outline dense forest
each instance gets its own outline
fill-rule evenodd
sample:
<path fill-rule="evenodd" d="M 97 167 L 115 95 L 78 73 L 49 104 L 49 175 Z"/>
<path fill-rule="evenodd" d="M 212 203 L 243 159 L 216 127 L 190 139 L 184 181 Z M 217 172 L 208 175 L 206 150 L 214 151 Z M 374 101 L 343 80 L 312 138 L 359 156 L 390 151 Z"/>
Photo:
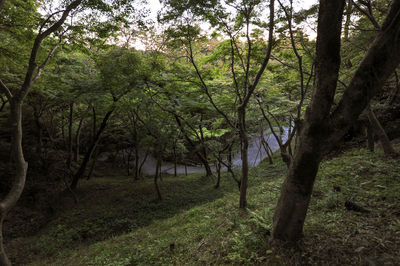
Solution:
<path fill-rule="evenodd" d="M 153 0 L 0 0 L 0 265 L 355 265 L 399 265 L 400 242 L 400 0 L 323 0 L 313 2 L 286 0 L 161 0 L 157 11 Z"/>

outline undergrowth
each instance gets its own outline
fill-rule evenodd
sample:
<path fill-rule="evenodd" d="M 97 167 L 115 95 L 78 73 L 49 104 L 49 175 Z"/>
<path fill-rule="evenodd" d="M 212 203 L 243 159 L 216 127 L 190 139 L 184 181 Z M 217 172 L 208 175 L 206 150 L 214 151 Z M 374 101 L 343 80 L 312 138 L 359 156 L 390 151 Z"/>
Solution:
<path fill-rule="evenodd" d="M 400 160 L 387 158 L 382 152 L 371 153 L 363 149 L 354 149 L 321 164 L 304 229 L 304 238 L 295 246 L 269 246 L 269 239 L 273 213 L 287 167 L 276 157 L 273 165 L 264 162 L 250 171 L 247 211 L 240 211 L 237 206 L 239 194 L 236 186 L 227 173 L 223 174 L 220 190 L 212 188 L 216 180 L 206 179 L 199 174 L 178 177 L 166 176 L 160 184 L 164 198 L 162 202 L 155 201 L 156 196 L 151 179 L 136 183 L 127 178 L 99 178 L 83 184 L 77 193 L 81 199 L 79 205 L 59 211 L 56 218 L 35 237 L 15 239 L 7 245 L 9 254 L 17 264 L 28 263 L 35 265 L 206 265 L 212 264 L 279 265 L 335 265 L 366 264 L 372 265 L 399 264 L 398 251 L 400 247 Z M 347 200 L 363 207 L 367 212 L 362 213 L 348 210 L 343 206 Z"/>

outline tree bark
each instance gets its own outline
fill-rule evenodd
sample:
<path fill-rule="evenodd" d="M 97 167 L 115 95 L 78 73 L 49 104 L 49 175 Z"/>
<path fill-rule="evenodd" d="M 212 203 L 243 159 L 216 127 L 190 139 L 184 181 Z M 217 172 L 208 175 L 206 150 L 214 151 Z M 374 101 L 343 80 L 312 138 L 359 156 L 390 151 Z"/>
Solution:
<path fill-rule="evenodd" d="M 400 63 L 400 38 L 399 34 L 400 28 L 400 0 L 394 0 L 380 32 L 377 33 L 376 37 L 345 91 L 335 110 L 331 114 L 331 108 L 338 78 L 338 71 L 340 63 L 340 33 L 343 10 L 345 1 L 337 1 L 321 0 L 318 21 L 316 65 L 316 74 L 315 87 L 310 105 L 306 111 L 305 120 L 302 124 L 294 158 L 283 185 L 273 221 L 272 239 L 295 241 L 301 237 L 305 218 L 319 164 L 324 153 L 328 152 L 344 135 L 348 129 L 356 120 L 378 90 L 382 88 L 384 82 Z"/>
<path fill-rule="evenodd" d="M 285 180 L 282 186 L 280 195 L 273 219 L 272 239 L 295 241 L 302 236 L 303 226 L 311 195 L 315 178 L 321 158 L 322 151 L 320 147 L 323 141 L 329 132 L 326 128 L 326 119 L 329 114 L 336 88 L 340 63 L 340 40 L 342 16 L 345 0 L 337 1 L 321 0 L 318 21 L 315 88 L 310 105 L 306 111 L 304 124 L 301 128 L 295 155 L 290 166 Z"/>
<path fill-rule="evenodd" d="M 221 165 L 220 161 L 217 161 L 216 165 L 217 175 L 217 182 L 215 186 L 215 189 L 218 189 L 220 187 L 221 173 Z"/>
<path fill-rule="evenodd" d="M 249 171 L 248 162 L 248 137 L 246 129 L 245 111 L 245 107 L 243 108 L 239 108 L 238 110 L 239 132 L 241 144 L 241 149 L 242 171 L 242 175 L 240 185 L 240 192 L 239 207 L 242 208 L 246 208 L 247 206 L 247 197 L 248 175 L 248 169 Z"/>
<path fill-rule="evenodd" d="M 368 118 L 373 129 L 373 131 L 378 137 L 385 154 L 388 155 L 392 156 L 396 155 L 396 152 L 393 147 L 386 133 L 380 123 L 375 114 L 372 110 L 369 104 L 367 108 L 368 114 Z"/>
<path fill-rule="evenodd" d="M 2 232 L 2 224 L 6 216 L 9 211 L 16 203 L 20 197 L 22 193 L 25 184 L 28 165 L 24 158 L 22 143 L 22 107 L 23 103 L 22 99 L 10 100 L 10 121 L 12 121 L 12 157 L 15 164 L 15 168 L 16 170 L 15 175 L 11 189 L 4 199 L 0 201 L 0 247 L 0 264 L 7 266 L 11 264 L 4 250 Z"/>
<path fill-rule="evenodd" d="M 160 189 L 158 184 L 158 180 L 159 172 L 161 164 L 161 156 L 157 155 L 156 172 L 155 170 L 154 179 L 154 183 L 157 195 L 158 200 L 161 201 L 162 199 L 162 197 Z"/>

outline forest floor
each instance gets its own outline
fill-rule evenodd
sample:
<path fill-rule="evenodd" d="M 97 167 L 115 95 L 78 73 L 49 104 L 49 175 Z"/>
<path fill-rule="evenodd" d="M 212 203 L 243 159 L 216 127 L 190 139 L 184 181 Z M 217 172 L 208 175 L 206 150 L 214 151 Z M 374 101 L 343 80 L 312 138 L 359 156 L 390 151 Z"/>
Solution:
<path fill-rule="evenodd" d="M 374 154 L 364 149 L 353 149 L 323 162 L 320 167 L 304 229 L 304 238 L 294 247 L 269 247 L 269 234 L 274 210 L 286 169 L 277 156 L 273 165 L 264 162 L 250 170 L 247 211 L 239 211 L 238 206 L 239 193 L 236 184 L 227 173 L 223 174 L 220 189 L 214 189 L 215 179 L 207 179 L 199 174 L 183 175 L 176 177 L 165 175 L 160 183 L 163 201 L 157 201 L 152 178 L 136 182 L 126 177 L 98 178 L 82 182 L 76 192 L 80 203 L 74 204 L 72 198 L 66 195 L 52 220 L 35 236 L 16 238 L 6 243 L 6 250 L 15 265 L 168 265 L 219 265 L 223 264 L 272 265 L 400 265 L 400 160 L 386 157 L 379 149 Z M 345 209 L 346 199 L 363 207 L 364 212 Z M 400 140 L 394 146 L 400 151 Z"/>

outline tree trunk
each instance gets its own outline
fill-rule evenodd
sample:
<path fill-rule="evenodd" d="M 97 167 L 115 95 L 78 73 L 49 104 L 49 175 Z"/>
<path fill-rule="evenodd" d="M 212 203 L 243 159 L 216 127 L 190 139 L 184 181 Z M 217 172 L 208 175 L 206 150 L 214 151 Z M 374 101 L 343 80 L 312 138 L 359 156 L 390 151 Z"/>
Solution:
<path fill-rule="evenodd" d="M 11 263 L 6 254 L 4 249 L 3 238 L 3 224 L 5 216 L 1 215 L 0 220 L 0 265 L 5 266 L 11 266 Z"/>
<path fill-rule="evenodd" d="M 158 170 L 159 170 L 158 174 L 160 178 L 160 179 L 163 183 L 163 180 L 161 171 L 162 167 L 162 158 L 161 158 L 159 163 L 159 167 Z"/>
<path fill-rule="evenodd" d="M 372 127 L 370 122 L 368 120 L 366 127 L 367 144 L 367 148 L 372 152 L 374 152 L 374 136 Z"/>
<path fill-rule="evenodd" d="M 137 180 L 139 179 L 139 154 L 137 145 L 135 145 L 134 149 L 135 147 L 135 174 L 134 179 Z"/>
<path fill-rule="evenodd" d="M 216 164 L 217 176 L 217 182 L 215 186 L 215 189 L 218 189 L 220 187 L 221 173 L 221 164 L 218 160 Z"/>
<path fill-rule="evenodd" d="M 158 181 L 159 170 L 161 165 L 161 160 L 160 156 L 157 156 L 156 170 L 154 176 L 154 183 L 157 194 L 157 197 L 160 202 L 162 200 L 162 196 L 159 188 Z"/>
<path fill-rule="evenodd" d="M 103 119 L 102 123 L 95 136 L 94 137 L 92 145 L 90 147 L 86 153 L 84 158 L 80 167 L 74 176 L 70 186 L 71 189 L 76 189 L 77 186 L 79 181 L 83 176 L 85 172 L 87 165 L 88 164 L 99 141 L 102 134 L 106 127 L 108 121 L 111 116 L 111 115 L 115 109 L 113 108 L 109 111 L 108 111 Z"/>
<path fill-rule="evenodd" d="M 8 100 L 4 100 L 4 99 L 1 95 L 0 98 L 2 102 L 1 106 L 0 107 L 0 111 L 1 113 L 8 102 Z"/>
<path fill-rule="evenodd" d="M 387 155 L 394 156 L 396 153 L 387 135 L 376 116 L 372 110 L 370 106 L 367 107 L 368 112 L 368 116 L 369 120 L 374 132 L 378 137 L 385 154 Z"/>
<path fill-rule="evenodd" d="M 93 174 L 97 160 L 98 154 L 100 152 L 96 151 L 98 152 L 94 152 L 94 155 L 92 159 L 92 163 L 87 177 L 87 180 L 90 180 Z"/>
<path fill-rule="evenodd" d="M 349 39 L 349 29 L 351 22 L 352 6 L 352 0 L 348 0 L 347 3 L 348 1 L 346 8 L 346 18 L 344 26 L 344 41 L 348 41 Z"/>
<path fill-rule="evenodd" d="M 23 190 L 25 184 L 28 165 L 24 158 L 22 143 L 22 107 L 24 99 L 29 92 L 33 84 L 39 77 L 43 68 L 51 57 L 58 46 L 52 49 L 45 61 L 38 67 L 37 58 L 38 53 L 43 40 L 51 34 L 59 29 L 71 11 L 76 8 L 80 4 L 82 0 L 75 0 L 66 7 L 59 19 L 46 30 L 42 31 L 36 37 L 31 52 L 28 66 L 23 83 L 20 90 L 15 92 L 14 96 L 4 83 L 0 79 L 0 88 L 3 93 L 4 91 L 10 104 L 10 118 L 12 129 L 12 154 L 15 164 L 15 175 L 11 189 L 4 199 L 0 201 L 0 230 L 2 230 L 2 224 L 8 212 L 15 204 L 19 198 Z M 7 266 L 11 264 L 4 250 L 2 231 L 0 234 L 0 264 Z M 4 0 L 0 0 L 0 13 L 4 3 Z"/>
<path fill-rule="evenodd" d="M 242 171 L 242 175 L 240 185 L 240 194 L 239 207 L 243 209 L 247 207 L 247 197 L 248 175 L 248 169 L 249 171 L 248 162 L 248 137 L 246 129 L 245 121 L 245 108 L 239 108 L 238 111 L 239 128 L 239 132 L 241 144 L 241 149 Z"/>
<path fill-rule="evenodd" d="M 345 0 L 337 1 L 321 0 L 318 21 L 315 87 L 311 102 L 305 114 L 305 120 L 300 129 L 300 133 L 295 155 L 290 166 L 285 180 L 282 186 L 280 195 L 273 219 L 272 239 L 277 240 L 295 241 L 302 237 L 303 227 L 315 179 L 322 154 L 321 145 L 329 133 L 326 124 L 326 120 L 329 115 L 336 88 L 340 63 L 340 40 L 342 16 Z"/>
<path fill-rule="evenodd" d="M 400 27 L 400 0 L 394 0 L 388 15 L 382 27 L 382 31 L 378 32 L 375 39 L 358 68 L 335 109 L 331 112 L 332 105 L 337 83 L 340 63 L 340 32 L 343 9 L 345 1 L 337 1 L 321 0 L 318 21 L 315 87 L 310 105 L 306 112 L 305 119 L 300 128 L 299 140 L 296 147 L 296 152 L 281 190 L 281 194 L 275 212 L 273 222 L 272 239 L 295 241 L 301 237 L 304 222 L 309 203 L 316 174 L 323 154 L 330 151 L 335 144 L 342 138 L 350 126 L 356 121 L 358 117 L 378 90 L 382 88 L 385 81 L 398 65 L 400 61 L 400 38 L 398 34 Z"/>
<path fill-rule="evenodd" d="M 142 172 L 142 168 L 144 164 L 147 159 L 149 153 L 150 152 L 146 151 L 145 156 L 140 165 L 139 170 L 139 176 L 141 176 Z"/>
<path fill-rule="evenodd" d="M 67 168 L 70 169 L 71 169 L 71 165 L 73 156 L 73 144 L 72 133 L 73 119 L 74 103 L 71 103 L 69 106 L 70 111 L 69 115 L 68 134 L 68 149 Z"/>
<path fill-rule="evenodd" d="M 304 130 L 302 130 L 294 158 L 290 167 L 285 181 L 282 186 L 280 197 L 275 212 L 273 222 L 273 238 L 276 239 L 295 241 L 302 236 L 302 230 L 312 191 L 315 178 L 321 158 L 320 143 L 323 139 L 317 134 L 321 133 L 315 130 L 315 124 L 310 123 L 306 125 Z"/>
<path fill-rule="evenodd" d="M 261 138 L 261 143 L 264 148 L 265 151 L 268 158 L 269 164 L 273 164 L 272 154 L 270 150 L 270 148 L 267 142 L 266 140 L 265 142 L 264 136 L 262 133 Z"/>
<path fill-rule="evenodd" d="M 176 178 L 177 174 L 177 161 L 176 146 L 176 142 L 174 142 L 173 150 L 174 162 L 174 175 Z"/>
<path fill-rule="evenodd" d="M 15 168 L 16 170 L 14 180 L 11 189 L 4 199 L 0 201 L 0 264 L 7 266 L 11 264 L 4 250 L 3 242 L 2 229 L 2 225 L 5 218 L 10 209 L 14 206 L 20 197 L 22 193 L 25 184 L 28 165 L 24 158 L 23 150 L 22 145 L 22 100 L 18 101 L 11 100 L 10 103 L 10 119 L 12 127 L 12 157 L 15 164 Z"/>
<path fill-rule="evenodd" d="M 206 157 L 203 157 L 203 156 L 200 152 L 196 150 L 196 146 L 187 134 L 181 122 L 180 118 L 176 115 L 174 115 L 176 121 L 180 130 L 184 136 L 187 141 L 194 150 L 194 152 L 204 166 L 206 171 L 206 176 L 212 176 L 212 172 L 209 164 Z"/>
<path fill-rule="evenodd" d="M 79 122 L 76 133 L 75 138 L 75 146 L 74 161 L 77 162 L 78 162 L 80 153 L 80 137 L 81 131 L 85 117 L 89 111 L 91 106 L 89 105 L 87 108 L 87 109 L 83 115 L 82 116 Z"/>

